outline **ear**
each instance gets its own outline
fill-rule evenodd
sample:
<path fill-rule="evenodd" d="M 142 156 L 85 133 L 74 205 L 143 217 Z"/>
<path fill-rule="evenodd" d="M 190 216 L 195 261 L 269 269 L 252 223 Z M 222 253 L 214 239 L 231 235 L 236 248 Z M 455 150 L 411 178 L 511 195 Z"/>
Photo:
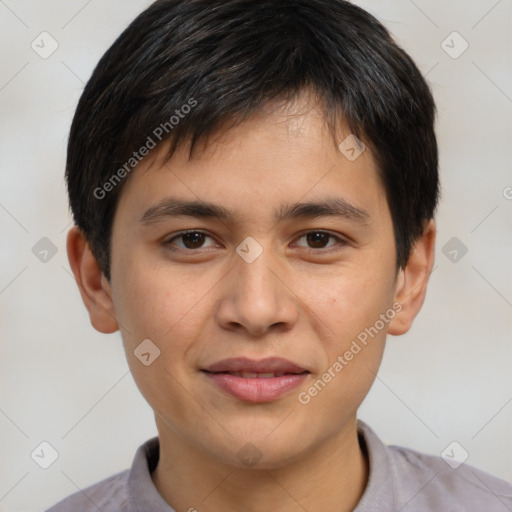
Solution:
<path fill-rule="evenodd" d="M 407 263 L 404 269 L 400 269 L 397 279 L 395 294 L 395 302 L 399 303 L 402 308 L 389 324 L 388 333 L 394 335 L 400 335 L 406 333 L 410 328 L 414 319 L 419 312 L 424 302 L 426 294 L 428 281 L 434 265 L 436 229 L 434 221 L 431 220 L 425 225 L 423 233 L 416 242 L 412 250 Z"/>
<path fill-rule="evenodd" d="M 67 234 L 67 253 L 69 262 L 77 283 L 83 301 L 89 313 L 91 323 L 96 330 L 103 333 L 113 333 L 119 329 L 115 314 L 110 285 L 100 269 L 88 243 L 83 234 L 77 226 L 73 226 Z"/>

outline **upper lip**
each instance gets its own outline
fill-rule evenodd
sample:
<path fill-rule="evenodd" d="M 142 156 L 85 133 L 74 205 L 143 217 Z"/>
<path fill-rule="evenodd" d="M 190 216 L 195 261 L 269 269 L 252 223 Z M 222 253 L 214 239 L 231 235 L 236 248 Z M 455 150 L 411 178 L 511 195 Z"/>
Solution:
<path fill-rule="evenodd" d="M 211 373 L 228 372 L 239 372 L 268 373 L 294 373 L 296 374 L 309 371 L 288 360 L 277 357 L 272 357 L 256 360 L 245 357 L 239 357 L 235 358 L 230 358 L 219 361 L 203 369 Z"/>

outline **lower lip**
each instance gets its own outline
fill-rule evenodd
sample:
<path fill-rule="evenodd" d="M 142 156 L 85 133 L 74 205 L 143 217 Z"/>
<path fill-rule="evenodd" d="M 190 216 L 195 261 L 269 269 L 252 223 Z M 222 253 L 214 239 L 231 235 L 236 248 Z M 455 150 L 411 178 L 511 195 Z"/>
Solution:
<path fill-rule="evenodd" d="M 301 385 L 309 374 L 308 373 L 298 374 L 287 374 L 279 377 L 263 378 L 245 378 L 225 373 L 215 373 L 203 372 L 209 378 L 221 389 L 230 395 L 240 400 L 256 403 L 268 402 L 280 398 Z"/>

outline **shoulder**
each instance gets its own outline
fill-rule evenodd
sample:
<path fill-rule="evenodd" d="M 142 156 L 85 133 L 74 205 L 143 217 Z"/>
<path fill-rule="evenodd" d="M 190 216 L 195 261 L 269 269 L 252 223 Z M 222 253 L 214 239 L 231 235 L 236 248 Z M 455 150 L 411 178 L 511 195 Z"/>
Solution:
<path fill-rule="evenodd" d="M 362 448 L 366 450 L 369 460 L 369 477 L 366 489 L 357 508 L 357 512 L 388 512 L 393 511 L 412 512 L 512 512 L 512 485 L 466 463 L 459 464 L 452 458 L 431 455 L 401 446 L 386 445 L 368 425 L 358 419 L 358 429 Z"/>
<path fill-rule="evenodd" d="M 50 508 L 45 512 L 96 512 L 100 510 L 103 512 L 131 512 L 132 508 L 130 502 L 127 483 L 129 474 L 129 469 L 109 477 L 96 483 L 65 498 Z"/>
<path fill-rule="evenodd" d="M 153 484 L 151 477 L 151 472 L 156 466 L 159 456 L 159 440 L 157 436 L 143 443 L 136 451 L 131 468 L 115 474 L 88 487 L 80 490 L 62 500 L 45 512 L 134 512 L 138 510 L 143 510 L 148 512 L 158 506 L 158 510 L 174 512 L 164 501 Z"/>
<path fill-rule="evenodd" d="M 442 457 L 427 454 L 399 446 L 388 446 L 390 469 L 394 477 L 397 496 L 405 507 L 404 512 L 408 510 L 443 510 L 447 512 L 477 511 L 494 512 L 505 512 L 512 509 L 512 485 L 507 482 L 465 463 L 460 465 L 454 463 L 450 465 Z"/>

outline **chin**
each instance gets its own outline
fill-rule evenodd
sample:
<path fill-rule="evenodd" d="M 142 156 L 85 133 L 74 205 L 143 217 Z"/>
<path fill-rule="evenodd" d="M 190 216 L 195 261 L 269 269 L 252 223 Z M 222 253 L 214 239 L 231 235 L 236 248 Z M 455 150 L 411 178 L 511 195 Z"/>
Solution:
<path fill-rule="evenodd" d="M 229 445 L 222 449 L 220 453 L 216 450 L 214 456 L 220 458 L 229 465 L 239 469 L 256 470 L 277 470 L 291 465 L 299 461 L 304 457 L 308 447 L 298 446 L 296 437 L 290 433 L 283 432 L 281 438 L 270 439 L 273 434 L 269 435 L 261 435 L 261 431 L 268 432 L 273 431 L 266 428 L 259 430 L 260 436 L 235 436 L 230 439 Z M 229 454 L 227 460 L 225 453 Z"/>

